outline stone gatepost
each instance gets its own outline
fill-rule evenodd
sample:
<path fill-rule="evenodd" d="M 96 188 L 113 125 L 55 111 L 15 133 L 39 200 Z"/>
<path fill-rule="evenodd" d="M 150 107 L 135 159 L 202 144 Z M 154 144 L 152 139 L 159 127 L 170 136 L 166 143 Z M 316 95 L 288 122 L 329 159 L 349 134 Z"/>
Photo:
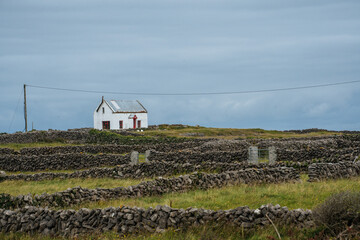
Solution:
<path fill-rule="evenodd" d="M 253 164 L 257 164 L 259 163 L 258 148 L 257 146 L 250 146 L 248 150 L 248 163 Z"/>
<path fill-rule="evenodd" d="M 132 151 L 130 157 L 130 161 L 131 159 L 130 163 L 131 165 L 135 165 L 139 164 L 139 152 L 135 151 Z"/>
<path fill-rule="evenodd" d="M 269 163 L 270 165 L 274 165 L 276 162 L 277 155 L 276 152 L 276 148 L 272 146 L 273 147 L 270 147 L 268 148 L 269 152 Z"/>
<path fill-rule="evenodd" d="M 146 163 L 150 162 L 148 158 L 150 157 L 151 151 L 152 150 L 146 150 L 145 153 L 145 162 L 148 162 Z"/>

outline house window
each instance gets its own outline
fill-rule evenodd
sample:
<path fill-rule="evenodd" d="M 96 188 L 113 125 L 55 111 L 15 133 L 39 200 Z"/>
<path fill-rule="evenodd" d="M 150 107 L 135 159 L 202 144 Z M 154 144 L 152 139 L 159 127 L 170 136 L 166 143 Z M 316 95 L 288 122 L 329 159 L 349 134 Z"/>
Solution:
<path fill-rule="evenodd" d="M 122 129 L 123 129 L 123 121 L 121 119 L 119 122 L 119 128 Z"/>
<path fill-rule="evenodd" d="M 102 123 L 103 129 L 110 129 L 110 121 L 103 121 Z"/>
<path fill-rule="evenodd" d="M 138 126 L 136 127 L 141 128 L 141 120 L 138 120 L 137 123 Z"/>
<path fill-rule="evenodd" d="M 104 115 L 105 111 L 105 108 L 103 106 L 102 108 L 102 112 Z"/>

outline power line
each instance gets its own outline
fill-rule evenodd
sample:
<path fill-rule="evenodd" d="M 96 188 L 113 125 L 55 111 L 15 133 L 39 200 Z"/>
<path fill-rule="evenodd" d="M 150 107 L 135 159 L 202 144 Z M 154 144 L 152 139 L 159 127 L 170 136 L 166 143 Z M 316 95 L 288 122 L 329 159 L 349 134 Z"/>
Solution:
<path fill-rule="evenodd" d="M 360 79 L 356 81 L 351 81 L 332 83 L 313 85 L 295 87 L 279 88 L 273 89 L 251 90 L 243 91 L 221 92 L 204 92 L 182 93 L 157 93 L 135 92 L 122 92 L 104 91 L 84 90 L 80 89 L 58 88 L 54 87 L 50 87 L 31 85 L 27 85 L 25 86 L 36 88 L 53 90 L 68 91 L 76 92 L 93 93 L 119 94 L 124 95 L 141 95 L 164 96 L 178 96 L 201 95 L 219 95 L 242 94 L 255 93 L 270 92 L 285 91 L 294 90 L 305 89 L 325 87 L 341 85 L 356 83 L 360 83 Z"/>
<path fill-rule="evenodd" d="M 13 113 L 13 116 L 12 116 L 8 130 L 9 133 L 11 128 L 11 127 L 15 118 L 15 115 L 17 111 L 19 104 L 23 91 L 23 89 L 22 89 L 19 96 L 16 107 Z"/>

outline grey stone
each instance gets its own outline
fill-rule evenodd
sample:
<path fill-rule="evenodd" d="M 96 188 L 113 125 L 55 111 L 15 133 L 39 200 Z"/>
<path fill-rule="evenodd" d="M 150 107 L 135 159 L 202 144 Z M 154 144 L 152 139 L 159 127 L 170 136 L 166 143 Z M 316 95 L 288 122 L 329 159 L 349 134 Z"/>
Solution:
<path fill-rule="evenodd" d="M 135 165 L 139 164 L 139 152 L 135 151 L 132 151 L 130 157 L 130 161 L 131 159 L 130 163 L 131 165 Z"/>
<path fill-rule="evenodd" d="M 257 146 L 250 146 L 248 149 L 248 162 L 251 164 L 257 164 L 259 163 L 258 148 Z"/>

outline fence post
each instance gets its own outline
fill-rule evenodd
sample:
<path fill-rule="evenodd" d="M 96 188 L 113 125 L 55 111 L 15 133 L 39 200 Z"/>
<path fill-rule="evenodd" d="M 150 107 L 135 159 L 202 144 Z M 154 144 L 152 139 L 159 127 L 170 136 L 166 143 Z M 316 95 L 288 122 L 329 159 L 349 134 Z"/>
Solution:
<path fill-rule="evenodd" d="M 145 162 L 148 162 L 146 163 L 150 162 L 148 158 L 150 157 L 151 151 L 152 150 L 146 150 L 145 153 Z"/>
<path fill-rule="evenodd" d="M 132 151 L 130 157 L 130 161 L 131 159 L 130 163 L 131 165 L 135 165 L 139 164 L 139 153 L 136 151 Z"/>
<path fill-rule="evenodd" d="M 269 152 L 269 163 L 270 165 L 274 165 L 276 162 L 277 155 L 276 154 L 276 148 L 273 146 L 268 148 Z"/>
<path fill-rule="evenodd" d="M 258 148 L 257 146 L 250 146 L 248 150 L 248 163 L 254 164 L 258 164 L 259 163 Z"/>

